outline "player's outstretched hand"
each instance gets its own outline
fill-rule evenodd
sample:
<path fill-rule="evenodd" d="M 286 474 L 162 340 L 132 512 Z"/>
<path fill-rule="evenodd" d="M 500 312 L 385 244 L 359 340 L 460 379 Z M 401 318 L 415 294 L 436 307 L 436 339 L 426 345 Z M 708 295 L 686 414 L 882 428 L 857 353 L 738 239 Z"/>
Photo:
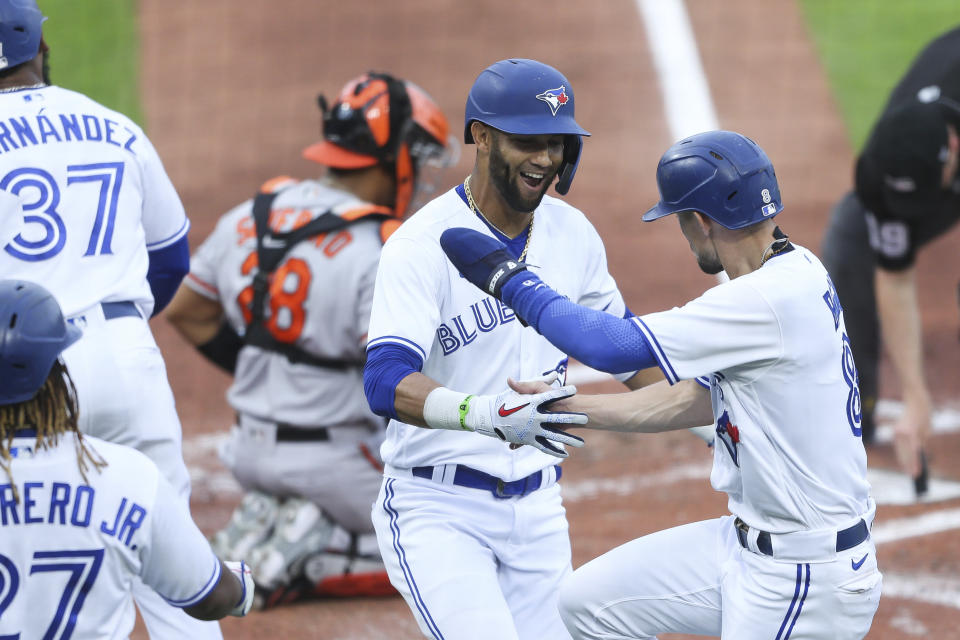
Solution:
<path fill-rule="evenodd" d="M 470 429 L 513 444 L 524 444 L 533 446 L 545 453 L 561 458 L 567 457 L 568 453 L 556 444 L 581 447 L 585 444 L 581 438 L 565 432 L 559 425 L 585 424 L 588 416 L 578 413 L 548 411 L 552 404 L 576 394 L 575 386 L 566 386 L 555 389 L 551 388 L 545 391 L 531 395 L 519 394 L 509 389 L 496 396 L 472 396 L 464 401 L 466 413 L 465 422 Z"/>
<path fill-rule="evenodd" d="M 526 270 L 525 264 L 518 261 L 508 253 L 506 245 L 495 238 L 472 229 L 455 227 L 446 230 L 441 234 L 440 244 L 448 258 L 466 279 L 485 292 L 499 299 L 503 285 L 517 274 Z"/>

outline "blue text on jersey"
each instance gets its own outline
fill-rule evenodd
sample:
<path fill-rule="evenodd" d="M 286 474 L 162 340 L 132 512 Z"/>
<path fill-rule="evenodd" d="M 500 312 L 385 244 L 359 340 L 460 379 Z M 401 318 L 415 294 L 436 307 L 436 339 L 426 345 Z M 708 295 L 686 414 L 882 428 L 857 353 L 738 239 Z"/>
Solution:
<path fill-rule="evenodd" d="M 0 149 L 4 154 L 21 148 L 54 142 L 100 142 L 123 148 L 133 153 L 132 145 L 137 139 L 136 133 L 129 128 L 107 118 L 86 114 L 60 114 L 56 117 L 38 114 L 29 118 L 25 116 L 8 118 L 0 120 Z"/>
<path fill-rule="evenodd" d="M 25 482 L 21 491 L 21 500 L 19 505 L 15 500 L 11 483 L 0 485 L 0 526 L 37 524 L 54 525 L 68 525 L 76 527 L 90 527 L 96 491 L 88 485 L 73 486 L 68 483 L 58 482 L 47 483 L 43 482 Z M 143 523 L 147 513 L 146 509 L 123 496 L 112 522 L 104 521 L 99 523 L 99 530 L 108 536 L 115 537 L 123 544 L 131 548 L 136 548 L 131 542 L 133 536 Z"/>
<path fill-rule="evenodd" d="M 516 316 L 510 308 L 503 303 L 490 297 L 485 298 L 470 305 L 469 312 L 463 312 L 446 321 L 441 323 L 437 330 L 437 338 L 441 346 L 444 356 L 450 355 L 462 347 L 471 344 L 480 333 L 486 333 L 515 320 Z"/>

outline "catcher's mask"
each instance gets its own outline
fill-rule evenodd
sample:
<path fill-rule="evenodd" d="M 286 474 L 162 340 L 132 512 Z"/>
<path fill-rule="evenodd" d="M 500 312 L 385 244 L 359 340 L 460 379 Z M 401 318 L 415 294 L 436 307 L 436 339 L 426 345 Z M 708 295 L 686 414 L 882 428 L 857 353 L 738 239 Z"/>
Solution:
<path fill-rule="evenodd" d="M 731 229 L 740 229 L 773 217 L 783 210 L 779 187 L 773 166 L 763 149 L 752 140 L 736 132 L 717 130 L 699 133 L 678 141 L 663 154 L 657 169 L 657 182 L 661 200 L 643 215 L 643 221 L 650 221 L 672 214 L 687 211 L 699 211 L 724 227 Z"/>
<path fill-rule="evenodd" d="M 369 72 L 348 82 L 332 106 L 328 106 L 324 96 L 318 96 L 318 103 L 322 112 L 322 140 L 306 148 L 303 153 L 305 158 L 338 169 L 358 169 L 382 165 L 392 170 L 396 179 L 395 215 L 402 217 L 413 202 L 415 189 L 421 192 L 431 190 L 433 185 L 423 179 L 423 170 L 427 165 L 442 168 L 455 164 L 459 146 L 449 134 L 449 124 L 437 105 L 423 90 L 410 82 L 397 79 L 385 73 Z"/>

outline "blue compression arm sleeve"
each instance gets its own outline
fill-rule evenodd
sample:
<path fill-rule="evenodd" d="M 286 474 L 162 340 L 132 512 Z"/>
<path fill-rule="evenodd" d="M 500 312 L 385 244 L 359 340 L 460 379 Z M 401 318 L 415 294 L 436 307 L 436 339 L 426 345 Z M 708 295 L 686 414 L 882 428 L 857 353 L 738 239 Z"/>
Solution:
<path fill-rule="evenodd" d="M 400 381 L 410 374 L 422 370 L 423 360 L 414 350 L 395 343 L 381 343 L 367 350 L 367 358 L 363 373 L 365 394 L 371 409 L 375 414 L 389 418 L 398 419 L 395 408 L 395 390 Z"/>
<path fill-rule="evenodd" d="M 183 278 L 189 271 L 189 262 L 190 256 L 187 236 L 185 235 L 172 244 L 163 248 L 148 252 L 149 265 L 147 275 L 147 279 L 155 302 L 152 315 L 156 315 L 168 304 L 177 290 Z"/>
<path fill-rule="evenodd" d="M 612 373 L 625 373 L 659 365 L 646 338 L 632 321 L 575 304 L 550 288 L 533 273 L 523 273 L 506 281 L 501 292 L 502 300 L 531 326 L 562 351 L 590 367 Z"/>

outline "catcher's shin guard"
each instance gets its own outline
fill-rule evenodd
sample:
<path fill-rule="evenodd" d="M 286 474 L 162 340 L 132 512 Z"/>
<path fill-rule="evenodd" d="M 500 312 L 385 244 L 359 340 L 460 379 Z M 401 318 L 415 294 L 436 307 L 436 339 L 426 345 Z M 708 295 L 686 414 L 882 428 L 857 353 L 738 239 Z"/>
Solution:
<path fill-rule="evenodd" d="M 271 592 L 279 587 L 290 584 L 301 574 L 304 563 L 308 557 L 321 551 L 327 546 L 334 529 L 334 523 L 312 502 L 299 498 L 291 498 L 286 500 L 280 508 L 273 534 L 264 542 L 256 547 L 249 553 L 248 561 L 255 581 L 259 587 Z"/>
<path fill-rule="evenodd" d="M 210 541 L 214 552 L 224 560 L 237 561 L 244 560 L 252 549 L 269 538 L 276 522 L 280 506 L 277 498 L 257 491 L 253 491 L 246 494 L 233 513 L 227 526 L 213 535 Z"/>

